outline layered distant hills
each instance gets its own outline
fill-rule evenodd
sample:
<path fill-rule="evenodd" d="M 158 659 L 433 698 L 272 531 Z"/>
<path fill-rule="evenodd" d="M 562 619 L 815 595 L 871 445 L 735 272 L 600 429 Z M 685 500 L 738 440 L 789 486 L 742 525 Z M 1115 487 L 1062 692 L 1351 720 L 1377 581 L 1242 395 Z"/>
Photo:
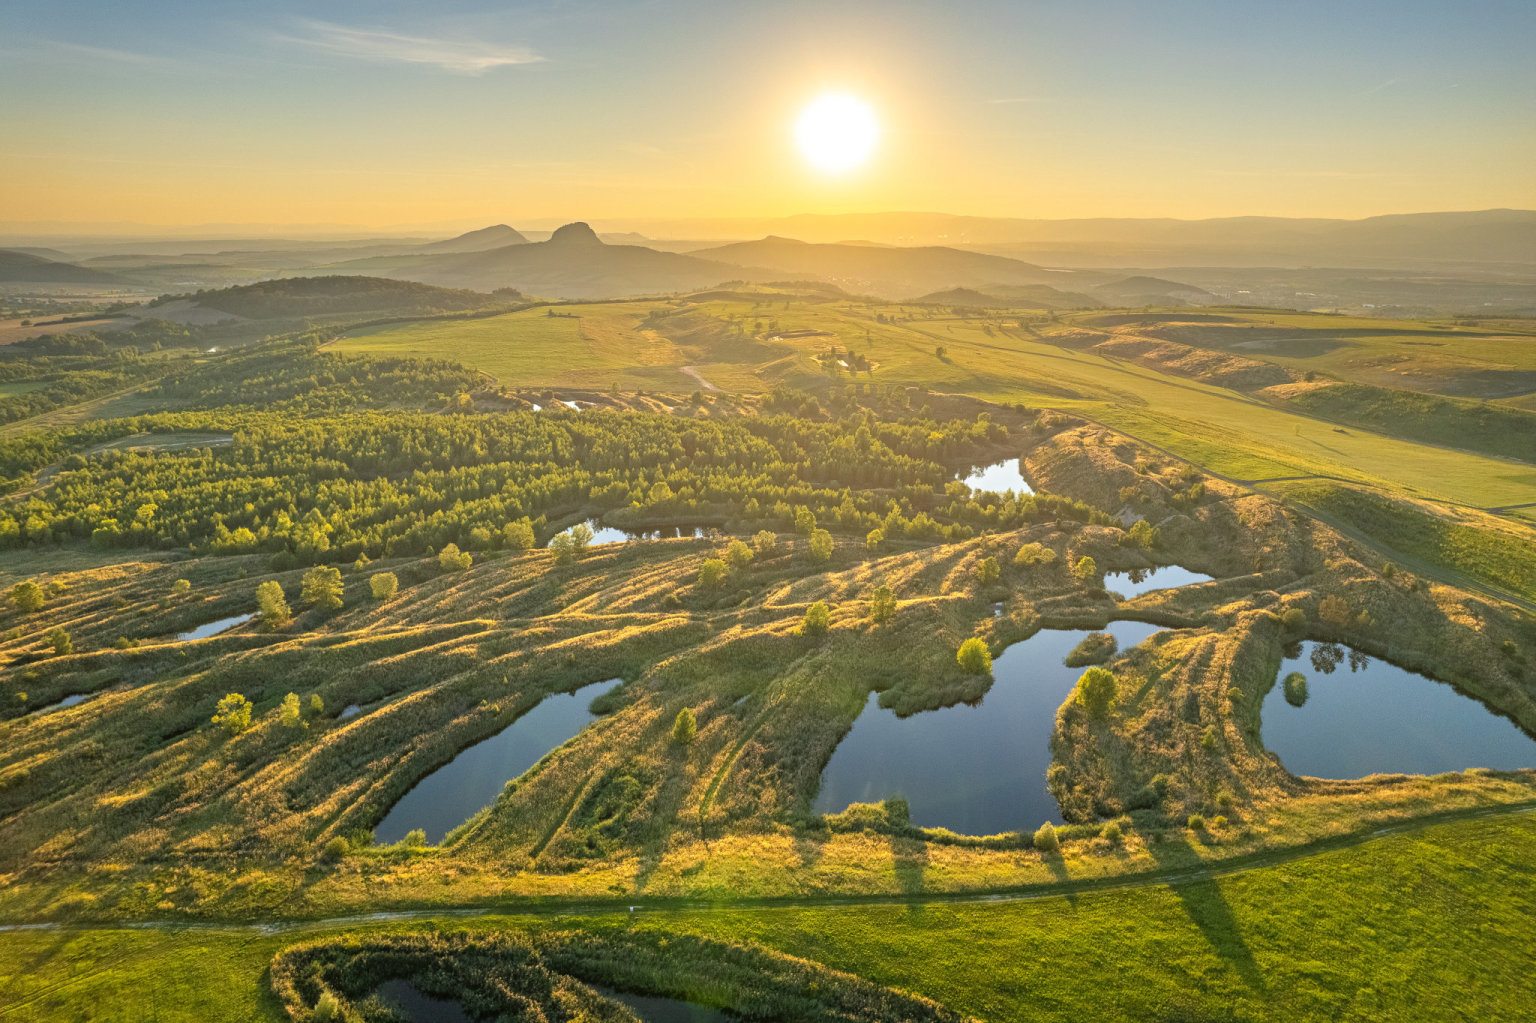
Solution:
<path fill-rule="evenodd" d="M 124 279 L 108 272 L 59 261 L 29 252 L 0 249 L 0 282 L 16 282 L 48 284 L 114 285 L 127 283 Z"/>

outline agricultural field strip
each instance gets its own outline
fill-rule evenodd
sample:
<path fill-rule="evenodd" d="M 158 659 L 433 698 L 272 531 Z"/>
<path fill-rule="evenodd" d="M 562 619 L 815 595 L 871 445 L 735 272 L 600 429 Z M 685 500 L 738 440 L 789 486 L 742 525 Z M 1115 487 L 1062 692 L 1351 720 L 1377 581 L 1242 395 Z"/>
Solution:
<path fill-rule="evenodd" d="M 749 909 L 853 908 L 884 905 L 913 906 L 956 904 L 1001 904 L 1071 897 L 1083 893 L 1099 893 L 1178 885 L 1238 875 L 1372 842 L 1379 839 L 1453 822 L 1536 813 L 1536 802 L 1523 802 L 1437 812 L 1399 823 L 1332 836 L 1294 847 L 1264 851 L 1198 865 L 1184 865 L 1133 874 L 1017 887 L 1003 887 L 974 892 L 763 897 L 726 900 L 681 898 L 647 902 L 619 897 L 607 902 L 586 898 L 564 902 L 547 897 L 518 901 L 505 900 L 493 906 L 451 907 L 385 911 L 332 917 L 229 921 L 142 920 L 108 924 L 50 922 L 34 923 L 0 923 L 0 933 L 34 931 L 101 932 L 147 930 L 171 932 L 231 932 L 270 935 L 437 918 L 469 919 L 509 914 L 558 917 L 611 915 L 618 911 L 658 916 L 674 913 L 727 912 Z"/>

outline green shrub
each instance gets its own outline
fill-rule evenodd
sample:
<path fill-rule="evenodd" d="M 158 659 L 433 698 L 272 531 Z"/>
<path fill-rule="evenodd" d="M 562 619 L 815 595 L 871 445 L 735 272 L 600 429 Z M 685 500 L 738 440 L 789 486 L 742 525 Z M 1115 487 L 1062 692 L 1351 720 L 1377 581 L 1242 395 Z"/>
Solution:
<path fill-rule="evenodd" d="M 1022 545 L 1014 557 L 1014 565 L 1022 567 L 1028 567 L 1052 564 L 1056 559 L 1056 554 L 1054 550 L 1038 542 L 1032 542 Z"/>
<path fill-rule="evenodd" d="M 1088 713 L 1092 718 L 1103 719 L 1117 700 L 1117 679 L 1112 672 L 1102 667 L 1090 667 L 1079 679 L 1075 687 L 1075 699 Z"/>
<path fill-rule="evenodd" d="M 305 723 L 302 718 L 302 710 L 300 700 L 296 693 L 289 692 L 284 698 L 280 707 L 280 724 L 286 728 L 299 729 L 306 727 Z"/>
<path fill-rule="evenodd" d="M 885 539 L 885 535 L 883 530 L 879 528 L 873 528 L 866 535 L 865 544 L 866 550 L 870 552 L 876 552 L 884 543 Z"/>
<path fill-rule="evenodd" d="M 805 536 L 811 536 L 817 527 L 817 519 L 813 512 L 807 507 L 801 506 L 796 508 L 794 519 L 794 529 L 796 533 Z"/>
<path fill-rule="evenodd" d="M 703 562 L 698 573 L 697 584 L 700 589 L 717 589 L 727 576 L 728 570 L 725 561 L 717 558 L 710 558 Z"/>
<path fill-rule="evenodd" d="M 753 545 L 759 554 L 766 554 L 775 551 L 777 546 L 776 536 L 771 530 L 763 529 L 756 533 L 753 540 Z"/>
<path fill-rule="evenodd" d="M 472 565 L 472 555 L 467 552 L 462 552 L 456 544 L 450 543 L 442 548 L 438 555 L 438 562 L 441 569 L 447 572 L 454 572 L 466 570 Z"/>
<path fill-rule="evenodd" d="M 817 601 L 807 608 L 802 621 L 801 632 L 806 635 L 822 635 L 829 629 L 831 621 L 830 609 L 824 601 Z"/>
<path fill-rule="evenodd" d="M 980 560 L 976 567 L 976 576 L 978 583 L 984 586 L 994 584 L 1000 577 L 1000 569 L 996 558 L 990 556 Z"/>
<path fill-rule="evenodd" d="M 1245 698 L 1245 693 L 1241 688 L 1234 686 L 1230 686 L 1227 690 L 1227 698 L 1229 703 L 1235 706 L 1241 703 Z"/>
<path fill-rule="evenodd" d="M 66 655 L 73 652 L 73 646 L 72 639 L 68 631 L 61 627 L 56 627 L 46 635 L 45 640 L 51 647 L 55 655 Z"/>
<path fill-rule="evenodd" d="M 965 640 L 958 649 L 956 657 L 958 664 L 968 675 L 988 675 L 992 669 L 992 657 L 986 642 L 976 636 Z"/>
<path fill-rule="evenodd" d="M 1072 571 L 1075 578 L 1080 582 L 1089 583 L 1097 581 L 1099 572 L 1096 562 L 1091 556 L 1083 556 L 1073 567 Z"/>
<path fill-rule="evenodd" d="M 391 572 L 384 572 L 371 575 L 369 582 L 372 595 L 375 600 L 381 602 L 388 601 L 396 595 L 399 585 L 397 576 Z"/>
<path fill-rule="evenodd" d="M 1033 847 L 1046 854 L 1058 852 L 1060 848 L 1060 843 L 1054 825 L 1049 822 L 1045 822 L 1033 833 Z"/>
<path fill-rule="evenodd" d="M 311 693 L 308 701 L 311 714 L 317 716 L 323 714 L 324 710 L 324 701 L 318 693 Z"/>
<path fill-rule="evenodd" d="M 41 610 L 45 603 L 45 595 L 43 589 L 35 581 L 27 580 L 15 584 L 10 591 L 10 598 L 12 603 L 21 614 L 30 614 Z"/>
<path fill-rule="evenodd" d="M 825 563 L 831 559 L 834 548 L 833 536 L 828 531 L 821 529 L 816 529 L 811 533 L 808 543 L 808 549 L 810 558 L 813 563 Z"/>
<path fill-rule="evenodd" d="M 695 715 L 691 708 L 683 707 L 676 716 L 671 732 L 671 741 L 677 746 L 687 746 L 694 742 L 697 732 L 697 724 Z"/>
<path fill-rule="evenodd" d="M 724 562 L 733 570 L 742 570 L 752 563 L 754 556 L 752 549 L 745 543 L 738 539 L 733 539 L 728 546 L 724 555 Z"/>
<path fill-rule="evenodd" d="M 301 585 L 301 600 L 305 603 L 326 610 L 336 610 L 343 606 L 343 584 L 340 570 L 332 566 L 315 566 L 303 575 Z"/>
<path fill-rule="evenodd" d="M 1101 837 L 1114 844 L 1119 844 L 1123 839 L 1122 829 L 1118 823 L 1113 821 L 1104 825 L 1101 831 Z"/>
<path fill-rule="evenodd" d="M 281 627 L 291 619 L 291 613 L 280 584 L 274 580 L 269 580 L 257 586 L 256 595 L 259 616 L 262 627 L 268 631 Z"/>
<path fill-rule="evenodd" d="M 173 582 L 171 589 L 171 593 L 177 595 L 183 595 L 189 593 L 191 589 L 191 585 L 190 581 L 184 578 L 179 578 Z"/>
<path fill-rule="evenodd" d="M 1288 630 L 1294 633 L 1301 633 L 1307 626 L 1307 617 L 1305 611 L 1299 607 L 1291 607 L 1282 614 L 1281 621 Z"/>
<path fill-rule="evenodd" d="M 1343 627 L 1349 624 L 1353 616 L 1347 601 L 1339 594 L 1329 594 L 1323 598 L 1319 604 L 1318 613 L 1320 620 L 1337 627 Z"/>
<path fill-rule="evenodd" d="M 1134 546 L 1144 550 L 1152 550 L 1159 542 L 1158 531 L 1144 518 L 1134 523 L 1126 533 L 1122 542 L 1129 546 Z"/>
<path fill-rule="evenodd" d="M 523 518 L 516 521 L 507 523 L 502 529 L 502 542 L 504 547 L 509 550 L 519 552 L 524 552 L 533 548 L 536 543 L 536 537 L 530 519 Z"/>
<path fill-rule="evenodd" d="M 1200 744 L 1202 749 L 1207 752 L 1212 752 L 1217 748 L 1219 737 L 1218 732 L 1214 725 L 1206 727 L 1202 733 Z"/>
<path fill-rule="evenodd" d="M 235 735 L 247 729 L 251 725 L 253 707 L 250 701 L 241 694 L 231 692 L 221 699 L 217 706 L 217 711 L 211 719 L 212 723 L 220 727 L 229 735 Z"/>
<path fill-rule="evenodd" d="M 871 597 L 870 612 L 870 618 L 873 623 L 878 625 L 887 623 L 894 619 L 896 613 L 897 605 L 894 593 L 889 586 L 881 585 L 874 590 Z"/>
<path fill-rule="evenodd" d="M 329 840 L 324 847 L 323 856 L 327 861 L 336 862 L 346 857 L 351 848 L 350 843 L 345 838 L 338 836 Z"/>
<path fill-rule="evenodd" d="M 1187 826 L 1189 830 L 1198 831 L 1203 831 L 1206 827 L 1206 822 L 1203 816 L 1199 814 L 1191 814 L 1187 820 Z"/>
<path fill-rule="evenodd" d="M 1114 636 L 1106 632 L 1093 632 L 1084 637 L 1065 658 L 1063 664 L 1073 668 L 1105 663 L 1117 652 L 1118 644 Z"/>
<path fill-rule="evenodd" d="M 1297 708 L 1305 704 L 1309 696 L 1308 681 L 1304 674 L 1300 672 L 1290 672 L 1283 681 L 1283 690 L 1286 701 Z"/>

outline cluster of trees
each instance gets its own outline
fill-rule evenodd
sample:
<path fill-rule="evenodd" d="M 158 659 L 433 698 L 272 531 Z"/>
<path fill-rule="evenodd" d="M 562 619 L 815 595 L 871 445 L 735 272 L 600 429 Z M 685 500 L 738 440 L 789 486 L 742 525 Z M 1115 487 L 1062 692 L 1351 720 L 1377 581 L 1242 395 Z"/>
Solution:
<path fill-rule="evenodd" d="M 454 544 L 466 551 L 528 547 L 539 521 L 585 510 L 626 526 L 721 523 L 735 532 L 794 529 L 808 537 L 812 556 L 824 560 L 832 553 L 832 531 L 863 537 L 877 528 L 884 539 L 951 540 L 1057 517 L 1100 522 L 1105 516 L 1080 503 L 1049 495 L 975 495 L 954 480 L 951 465 L 964 464 L 1007 434 L 987 421 L 880 420 L 868 413 L 825 424 L 785 416 L 708 420 L 630 413 L 455 415 L 370 411 L 304 416 L 246 409 L 212 413 L 169 413 L 83 428 L 58 441 L 37 440 L 0 453 L 15 462 L 61 454 L 59 445 L 122 432 L 233 429 L 234 442 L 224 447 L 159 451 L 104 450 L 81 460 L 44 492 L 0 506 L 0 547 L 87 539 L 101 547 L 190 547 L 215 553 L 267 552 L 310 564 L 384 555 L 416 555 Z"/>

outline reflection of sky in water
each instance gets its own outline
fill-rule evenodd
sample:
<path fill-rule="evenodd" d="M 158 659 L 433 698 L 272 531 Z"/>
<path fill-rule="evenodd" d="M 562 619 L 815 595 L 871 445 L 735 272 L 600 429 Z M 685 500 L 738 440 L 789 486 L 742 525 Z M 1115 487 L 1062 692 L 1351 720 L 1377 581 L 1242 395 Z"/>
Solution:
<path fill-rule="evenodd" d="M 1015 458 L 999 462 L 977 469 L 964 478 L 964 482 L 973 489 L 1001 493 L 1009 490 L 1026 495 L 1034 492 L 1022 473 L 1020 459 Z"/>
<path fill-rule="evenodd" d="M 1135 569 L 1124 572 L 1110 572 L 1105 574 L 1104 589 L 1118 593 L 1127 598 L 1158 590 L 1211 581 L 1213 577 L 1188 570 L 1176 565 L 1169 565 L 1146 569 Z"/>

